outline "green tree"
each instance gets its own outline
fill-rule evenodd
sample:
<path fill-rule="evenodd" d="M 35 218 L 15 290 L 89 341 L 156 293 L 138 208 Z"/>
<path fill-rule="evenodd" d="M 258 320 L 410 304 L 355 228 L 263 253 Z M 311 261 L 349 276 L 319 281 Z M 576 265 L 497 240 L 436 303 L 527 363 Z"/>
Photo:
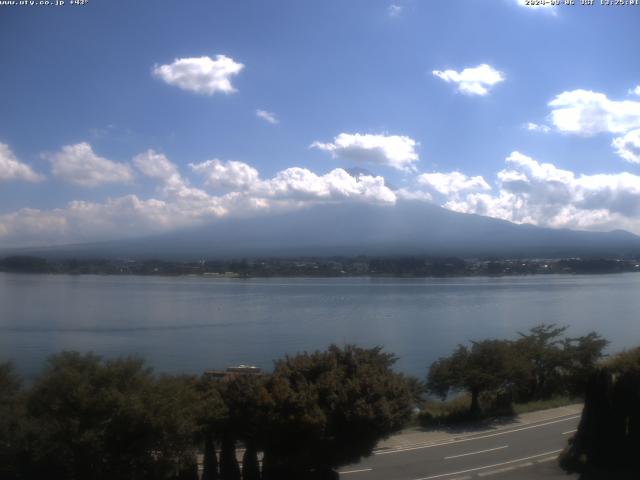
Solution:
<path fill-rule="evenodd" d="M 634 348 L 622 351 L 617 354 L 610 357 L 603 362 L 603 368 L 614 373 L 640 373 L 640 346 Z"/>
<path fill-rule="evenodd" d="M 520 337 L 516 343 L 517 350 L 524 360 L 527 370 L 526 381 L 520 386 L 519 393 L 523 400 L 545 398 L 557 393 L 563 389 L 563 367 L 567 362 L 566 353 L 562 347 L 563 341 L 562 337 L 568 326 L 558 327 L 554 324 L 541 324 L 530 329 L 528 333 L 517 332 Z"/>
<path fill-rule="evenodd" d="M 560 463 L 566 470 L 582 473 L 584 478 L 640 478 L 640 467 L 638 463 L 638 454 L 640 447 L 640 346 L 616 355 L 601 363 L 590 376 L 585 391 L 585 399 L 581 419 L 576 433 L 569 441 L 569 445 L 561 455 Z"/>
<path fill-rule="evenodd" d="M 518 374 L 516 368 L 518 363 L 514 361 L 514 349 L 511 342 L 503 340 L 485 340 L 477 342 L 472 342 L 470 348 L 460 344 L 450 356 L 440 358 L 432 364 L 428 372 L 427 387 L 430 392 L 444 399 L 449 393 L 459 391 L 468 391 L 471 396 L 470 414 L 476 417 L 480 412 L 479 400 L 481 393 L 488 391 L 510 390 Z"/>
<path fill-rule="evenodd" d="M 327 351 L 288 356 L 276 363 L 274 372 L 268 382 L 270 405 L 265 425 L 269 441 L 264 444 L 264 479 L 311 478 L 329 478 L 333 468 L 355 461 L 371 453 L 378 441 L 402 427 L 410 415 L 412 403 L 411 393 L 405 378 L 391 370 L 395 357 L 379 348 L 364 349 L 349 345 L 342 348 L 332 345 Z"/>
<path fill-rule="evenodd" d="M 223 399 L 228 412 L 227 424 L 224 428 L 229 444 L 235 446 L 235 441 L 240 441 L 244 444 L 245 450 L 243 457 L 243 463 L 242 474 L 243 480 L 257 480 L 259 476 L 259 466 L 257 458 L 258 448 L 269 441 L 267 432 L 262 428 L 266 421 L 265 413 L 271 402 L 271 398 L 266 386 L 266 381 L 264 377 L 251 375 L 235 375 L 220 385 Z M 235 465 L 230 465 L 225 468 L 230 472 L 231 477 L 235 477 Z M 235 456 L 227 455 L 231 463 L 235 463 Z"/>
<path fill-rule="evenodd" d="M 228 410 L 221 395 L 219 383 L 203 376 L 198 383 L 198 391 L 199 395 L 197 420 L 200 427 L 199 430 L 201 442 L 203 445 L 203 467 L 202 480 L 218 480 L 219 476 L 216 444 L 221 441 L 221 433 L 228 420 Z"/>
<path fill-rule="evenodd" d="M 565 387 L 571 395 L 584 395 L 588 380 L 593 373 L 597 370 L 598 362 L 602 359 L 604 350 L 609 343 L 608 341 L 595 332 L 591 332 L 586 335 L 575 338 L 567 338 L 563 340 L 563 350 L 565 357 L 565 362 L 564 366 L 566 373 L 566 377 Z"/>
<path fill-rule="evenodd" d="M 158 479 L 174 477 L 193 462 L 195 450 L 193 441 L 197 424 L 192 406 L 196 404 L 195 380 L 189 377 L 164 377 L 157 379 L 141 360 L 132 357 L 105 362 L 95 355 L 66 352 L 50 358 L 47 369 L 29 392 L 28 411 L 37 428 L 31 439 L 31 470 L 28 476 L 52 479 Z"/>
<path fill-rule="evenodd" d="M 0 363 L 0 479 L 19 479 L 20 465 L 24 455 L 24 438 L 26 425 L 22 397 L 22 387 L 20 378 L 15 373 L 12 363 Z"/>

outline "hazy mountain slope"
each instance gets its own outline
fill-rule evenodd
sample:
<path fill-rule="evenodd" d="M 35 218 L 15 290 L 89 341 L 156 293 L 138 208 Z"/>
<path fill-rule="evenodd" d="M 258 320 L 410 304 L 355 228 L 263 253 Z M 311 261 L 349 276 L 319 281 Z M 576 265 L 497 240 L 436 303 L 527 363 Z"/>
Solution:
<path fill-rule="evenodd" d="M 409 254 L 475 256 L 561 257 L 585 255 L 613 256 L 640 254 L 640 237 L 623 231 L 605 232 L 590 232 L 548 229 L 525 225 L 518 225 L 493 218 L 457 213 L 422 202 L 401 202 L 394 206 L 353 205 L 325 205 L 288 213 L 253 218 L 224 219 L 203 227 L 140 239 L 32 250 L 32 252 L 52 256 L 117 256 L 174 258 L 230 257 L 319 255 L 392 255 Z"/>

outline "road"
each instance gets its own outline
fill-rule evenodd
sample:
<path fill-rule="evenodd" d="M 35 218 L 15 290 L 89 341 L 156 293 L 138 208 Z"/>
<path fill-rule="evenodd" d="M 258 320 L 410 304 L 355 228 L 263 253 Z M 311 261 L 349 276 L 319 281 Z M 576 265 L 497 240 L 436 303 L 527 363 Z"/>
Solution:
<path fill-rule="evenodd" d="M 560 478 L 568 479 L 574 478 L 563 473 L 556 465 L 556 460 L 559 453 L 567 444 L 567 439 L 577 428 L 580 416 L 575 414 L 569 414 L 522 426 L 488 431 L 462 437 L 441 443 L 409 446 L 377 451 L 371 456 L 358 463 L 340 469 L 340 478 L 347 480 L 466 480 L 478 478 L 489 478 L 499 480 L 531 478 Z"/>

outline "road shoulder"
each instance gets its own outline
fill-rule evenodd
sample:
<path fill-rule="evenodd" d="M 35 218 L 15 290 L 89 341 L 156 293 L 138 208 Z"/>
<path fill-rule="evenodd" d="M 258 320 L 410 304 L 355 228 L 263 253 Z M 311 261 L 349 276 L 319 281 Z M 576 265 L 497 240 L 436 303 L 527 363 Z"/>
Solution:
<path fill-rule="evenodd" d="M 520 428 L 535 424 L 555 421 L 566 417 L 580 415 L 583 407 L 581 403 L 566 406 L 526 413 L 511 417 L 505 417 L 458 425 L 451 427 L 427 430 L 419 428 L 407 429 L 380 442 L 374 452 L 378 454 L 389 451 L 394 451 L 435 444 L 452 442 L 466 438 Z"/>

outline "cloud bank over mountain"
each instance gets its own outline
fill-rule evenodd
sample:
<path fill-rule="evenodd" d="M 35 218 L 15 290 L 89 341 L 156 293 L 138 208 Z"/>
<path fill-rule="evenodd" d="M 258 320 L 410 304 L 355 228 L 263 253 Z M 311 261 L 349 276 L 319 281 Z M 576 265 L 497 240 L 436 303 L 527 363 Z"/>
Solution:
<path fill-rule="evenodd" d="M 348 204 L 395 205 L 409 200 L 438 205 L 457 212 L 476 214 L 514 222 L 546 227 L 597 230 L 625 229 L 640 234 L 640 176 L 626 172 L 588 175 L 565 170 L 515 151 L 505 158 L 505 168 L 497 172 L 492 182 L 478 175 L 470 176 L 458 171 L 414 174 L 407 172 L 407 185 L 400 188 L 389 186 L 384 177 L 363 171 L 353 174 L 340 167 L 319 174 L 302 167 L 289 167 L 265 179 L 256 168 L 242 161 L 213 159 L 189 164 L 189 171 L 184 172 L 164 154 L 151 150 L 135 155 L 130 162 L 117 162 L 98 156 L 87 142 L 66 147 L 49 158 L 53 175 L 85 188 L 98 188 L 109 182 L 139 183 L 150 182 L 156 194 L 148 198 L 132 193 L 101 202 L 76 200 L 61 208 L 45 209 L 26 208 L 0 215 L 0 243 L 5 246 L 58 244 L 142 236 L 208 224 L 224 218 L 256 217 L 303 209 L 319 205 L 343 205 Z M 34 181 L 42 179 L 26 165 L 19 164 L 5 145 L 0 164 L 0 176 L 13 179 Z M 360 155 L 366 155 L 367 149 L 360 140 L 355 143 Z M 377 159 L 382 154 L 372 147 L 372 158 Z"/>

